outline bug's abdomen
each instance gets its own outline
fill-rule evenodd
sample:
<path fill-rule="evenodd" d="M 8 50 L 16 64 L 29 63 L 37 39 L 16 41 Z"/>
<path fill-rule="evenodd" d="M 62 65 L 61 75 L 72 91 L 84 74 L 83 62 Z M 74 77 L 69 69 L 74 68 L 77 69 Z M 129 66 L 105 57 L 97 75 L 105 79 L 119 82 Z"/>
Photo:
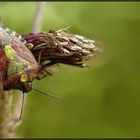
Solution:
<path fill-rule="evenodd" d="M 6 75 L 8 66 L 8 62 L 5 54 L 3 50 L 1 48 L 0 50 L 0 81 L 2 82 L 6 79 Z"/>

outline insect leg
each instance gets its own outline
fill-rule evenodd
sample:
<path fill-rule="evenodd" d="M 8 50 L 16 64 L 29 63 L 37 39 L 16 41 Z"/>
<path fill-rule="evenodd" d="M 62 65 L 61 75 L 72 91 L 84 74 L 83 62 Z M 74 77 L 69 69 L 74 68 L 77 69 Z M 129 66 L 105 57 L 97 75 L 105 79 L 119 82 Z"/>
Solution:
<path fill-rule="evenodd" d="M 22 116 L 24 104 L 24 101 L 25 97 L 24 99 L 25 94 L 26 93 L 22 92 L 23 96 L 22 97 L 22 101 L 20 113 L 18 120 L 19 123 L 20 121 Z"/>
<path fill-rule="evenodd" d="M 40 80 L 48 76 L 48 75 L 51 76 L 54 74 L 50 72 L 45 69 L 47 68 L 55 64 L 56 64 L 56 62 L 52 62 L 52 61 L 48 63 L 42 66 L 41 65 L 40 72 L 41 73 L 45 74 L 42 76 L 44 77 L 39 77 L 39 75 L 35 78 L 38 80 Z"/>

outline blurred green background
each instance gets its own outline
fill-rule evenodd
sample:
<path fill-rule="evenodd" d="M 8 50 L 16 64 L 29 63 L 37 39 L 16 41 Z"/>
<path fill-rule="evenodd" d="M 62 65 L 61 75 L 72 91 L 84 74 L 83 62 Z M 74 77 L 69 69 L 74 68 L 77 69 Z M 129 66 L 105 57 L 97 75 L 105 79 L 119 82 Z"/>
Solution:
<path fill-rule="evenodd" d="M 45 10 L 42 30 L 46 31 L 50 29 L 59 29 L 71 26 L 70 31 L 74 33 L 83 35 L 100 43 L 98 45 L 104 49 L 104 53 L 98 56 L 94 59 L 86 63 L 91 67 L 89 68 L 81 69 L 64 65 L 58 67 L 53 77 L 47 78 L 40 81 L 35 81 L 32 87 L 64 97 L 60 100 L 57 100 L 34 93 L 34 91 L 26 95 L 26 103 L 24 109 L 23 122 L 17 130 L 18 137 L 81 137 L 79 138 L 88 137 L 140 137 L 140 58 L 140 2 L 68 2 L 47 2 Z M 22 34 L 31 32 L 32 23 L 36 7 L 36 2 L 0 2 L 0 15 L 2 18 L 5 26 L 17 31 Z"/>

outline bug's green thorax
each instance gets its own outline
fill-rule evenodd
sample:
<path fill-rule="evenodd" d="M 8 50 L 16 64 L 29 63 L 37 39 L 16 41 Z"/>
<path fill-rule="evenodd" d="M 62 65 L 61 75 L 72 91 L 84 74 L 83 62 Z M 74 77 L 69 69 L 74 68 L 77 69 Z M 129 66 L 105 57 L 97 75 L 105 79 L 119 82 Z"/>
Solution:
<path fill-rule="evenodd" d="M 9 63 L 8 74 L 7 72 L 8 76 L 20 73 L 22 73 L 25 68 L 29 68 L 30 65 L 29 62 L 28 62 L 17 55 L 16 53 L 11 46 L 12 45 L 6 45 L 5 48 L 5 53 L 9 61 Z"/>

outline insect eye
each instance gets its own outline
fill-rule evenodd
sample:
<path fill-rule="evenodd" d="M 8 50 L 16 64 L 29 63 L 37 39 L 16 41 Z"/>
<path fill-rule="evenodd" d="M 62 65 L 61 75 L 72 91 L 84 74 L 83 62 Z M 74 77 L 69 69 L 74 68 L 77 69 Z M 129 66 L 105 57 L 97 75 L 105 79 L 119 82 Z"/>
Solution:
<path fill-rule="evenodd" d="M 28 77 L 27 74 L 23 73 L 22 74 L 20 80 L 22 82 L 27 82 L 28 81 Z"/>

